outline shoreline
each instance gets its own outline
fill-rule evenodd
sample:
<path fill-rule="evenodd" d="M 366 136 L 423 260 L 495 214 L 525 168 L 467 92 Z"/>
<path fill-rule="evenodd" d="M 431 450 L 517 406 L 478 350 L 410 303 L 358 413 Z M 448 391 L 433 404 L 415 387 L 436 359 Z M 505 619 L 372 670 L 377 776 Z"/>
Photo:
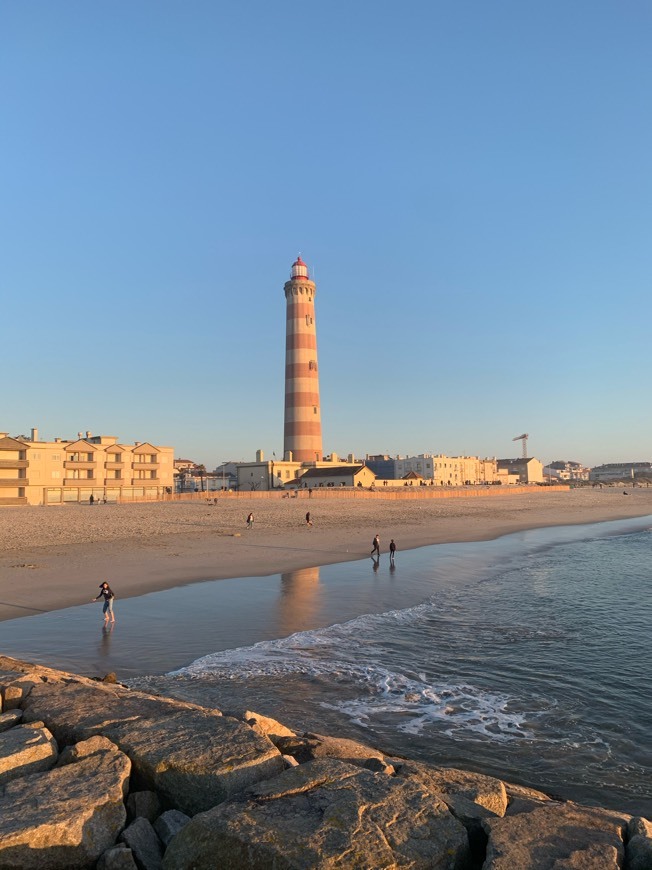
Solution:
<path fill-rule="evenodd" d="M 0 621 L 88 603 L 100 583 L 107 578 L 120 600 L 203 581 L 262 576 L 368 558 L 373 535 L 379 533 L 385 559 L 390 538 L 396 539 L 399 552 L 436 544 L 484 541 L 531 529 L 612 521 L 652 515 L 652 490 L 636 488 L 625 498 L 620 489 L 530 493 L 481 499 L 470 497 L 405 501 L 324 499 L 267 501 L 254 504 L 256 521 L 252 530 L 244 529 L 248 505 L 242 500 L 214 505 L 191 503 L 157 503 L 130 505 L 70 505 L 59 508 L 21 507 L 0 510 Z M 305 526 L 305 510 L 309 503 L 314 526 Z"/>

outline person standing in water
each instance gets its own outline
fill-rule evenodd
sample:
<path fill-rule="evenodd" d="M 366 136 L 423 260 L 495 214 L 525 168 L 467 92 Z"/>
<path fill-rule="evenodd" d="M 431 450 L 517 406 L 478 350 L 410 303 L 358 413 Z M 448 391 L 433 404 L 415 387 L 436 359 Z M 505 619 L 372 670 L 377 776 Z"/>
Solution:
<path fill-rule="evenodd" d="M 396 545 L 393 539 L 391 539 L 389 546 L 390 557 L 390 561 L 394 563 L 396 549 Z"/>
<path fill-rule="evenodd" d="M 109 622 L 114 623 L 115 621 L 115 617 L 113 611 L 113 603 L 115 596 L 108 583 L 106 581 L 99 585 L 100 591 L 97 597 L 91 600 L 96 601 L 102 598 L 104 599 L 103 610 L 105 625 Z"/>

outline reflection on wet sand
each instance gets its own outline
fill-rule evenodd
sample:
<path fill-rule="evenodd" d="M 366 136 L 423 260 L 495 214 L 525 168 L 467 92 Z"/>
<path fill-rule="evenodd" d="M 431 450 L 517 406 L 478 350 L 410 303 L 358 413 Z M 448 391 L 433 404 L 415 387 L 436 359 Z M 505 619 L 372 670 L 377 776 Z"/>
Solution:
<path fill-rule="evenodd" d="M 311 567 L 281 574 L 280 594 L 278 604 L 279 629 L 284 636 L 311 628 L 314 623 L 314 618 L 321 603 L 320 567 Z"/>

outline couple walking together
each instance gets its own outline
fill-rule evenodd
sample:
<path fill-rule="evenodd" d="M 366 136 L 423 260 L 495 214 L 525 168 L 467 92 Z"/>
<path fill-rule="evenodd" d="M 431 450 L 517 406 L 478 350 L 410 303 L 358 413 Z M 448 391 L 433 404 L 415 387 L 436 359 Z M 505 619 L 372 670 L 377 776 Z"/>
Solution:
<path fill-rule="evenodd" d="M 372 542 L 372 546 L 371 557 L 380 556 L 380 539 L 378 534 L 376 534 Z M 390 560 L 393 561 L 395 557 L 396 545 L 392 538 L 389 546 Z"/>

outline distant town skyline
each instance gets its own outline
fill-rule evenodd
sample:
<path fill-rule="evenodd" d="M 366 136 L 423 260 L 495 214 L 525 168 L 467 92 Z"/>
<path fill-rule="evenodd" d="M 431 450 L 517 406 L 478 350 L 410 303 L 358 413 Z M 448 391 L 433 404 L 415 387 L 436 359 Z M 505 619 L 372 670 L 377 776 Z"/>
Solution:
<path fill-rule="evenodd" d="M 0 275 L 3 368 L 0 426 L 15 435 L 37 426 L 48 440 L 88 430 L 129 441 L 152 440 L 206 465 L 283 453 L 285 281 L 289 265 L 300 252 L 318 286 L 320 402 L 324 453 L 520 456 L 515 436 L 528 431 L 530 453 L 543 461 L 569 459 L 588 464 L 649 460 L 652 413 L 648 399 L 652 199 L 649 43 L 652 17 L 648 4 L 553 0 L 538 8 L 513 2 L 442 4 L 419 0 L 405 8 L 364 0 L 352 5 L 251 4 L 241 8 L 209 3 L 48 4 L 4 4 L 0 32 L 0 110 L 4 119 Z"/>

